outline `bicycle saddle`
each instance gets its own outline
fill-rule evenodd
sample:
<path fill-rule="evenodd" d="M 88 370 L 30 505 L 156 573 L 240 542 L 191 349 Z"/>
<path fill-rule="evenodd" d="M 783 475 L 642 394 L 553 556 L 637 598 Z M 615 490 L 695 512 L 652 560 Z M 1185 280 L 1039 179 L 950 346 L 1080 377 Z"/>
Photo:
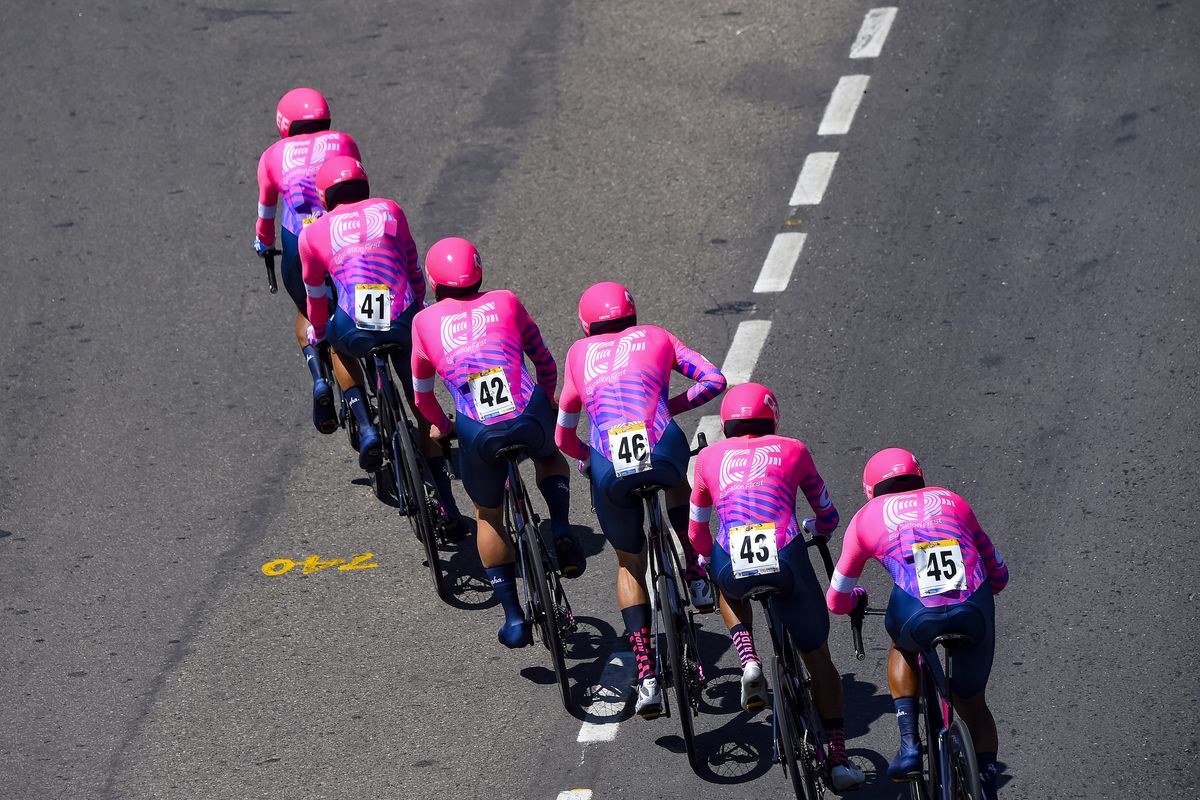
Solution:
<path fill-rule="evenodd" d="M 742 599 L 745 600 L 764 600 L 772 596 L 779 594 L 779 589 L 772 586 L 758 586 L 752 588 L 746 592 Z"/>
<path fill-rule="evenodd" d="M 949 649 L 960 645 L 967 646 L 974 644 L 974 639 L 968 635 L 957 633 L 949 633 L 935 637 L 932 641 L 930 647 L 932 649 L 941 646 L 945 647 Z"/>
<path fill-rule="evenodd" d="M 383 356 L 395 352 L 399 352 L 403 351 L 403 346 L 396 343 L 385 343 L 371 347 L 370 354 L 374 356 Z"/>
<path fill-rule="evenodd" d="M 653 495 L 658 492 L 663 490 L 667 487 L 655 483 L 651 483 L 638 486 L 630 490 L 630 494 L 640 497 L 648 497 Z"/>
<path fill-rule="evenodd" d="M 519 444 L 513 444 L 499 448 L 496 452 L 496 458 L 503 460 L 516 460 L 521 458 L 528 453 L 528 449 L 525 445 Z"/>

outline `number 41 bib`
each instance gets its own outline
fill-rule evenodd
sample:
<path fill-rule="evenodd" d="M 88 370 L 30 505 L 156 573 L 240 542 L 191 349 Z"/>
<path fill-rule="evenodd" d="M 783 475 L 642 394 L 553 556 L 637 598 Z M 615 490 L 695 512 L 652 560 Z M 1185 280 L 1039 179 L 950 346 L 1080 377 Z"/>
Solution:
<path fill-rule="evenodd" d="M 391 290 L 386 284 L 357 284 L 355 288 L 355 322 L 357 328 L 366 330 L 387 331 L 391 329 Z"/>
<path fill-rule="evenodd" d="M 914 564 L 920 595 L 926 597 L 966 588 L 966 578 L 961 549 L 958 541 L 953 539 L 928 542 L 920 542 L 913 545 Z"/>

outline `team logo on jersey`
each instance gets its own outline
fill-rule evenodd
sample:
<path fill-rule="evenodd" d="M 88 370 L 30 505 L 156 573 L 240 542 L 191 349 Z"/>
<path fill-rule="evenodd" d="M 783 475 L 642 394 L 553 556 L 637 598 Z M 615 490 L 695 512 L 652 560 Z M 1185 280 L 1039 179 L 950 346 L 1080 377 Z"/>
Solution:
<path fill-rule="evenodd" d="M 952 505 L 951 493 L 946 490 L 930 490 L 917 493 L 910 492 L 885 496 L 882 512 L 884 523 L 889 531 L 895 531 L 902 527 L 910 527 L 923 522 L 939 515 L 943 507 Z"/>
<path fill-rule="evenodd" d="M 334 134 L 325 134 L 306 140 L 285 140 L 282 156 L 282 164 L 284 172 L 307 167 L 316 167 L 332 154 L 341 149 L 341 143 L 338 136 Z"/>
<path fill-rule="evenodd" d="M 762 481 L 765 477 L 768 467 L 782 465 L 781 445 L 773 444 L 759 447 L 726 451 L 722 456 L 719 471 L 719 482 L 722 490 L 731 486 L 751 484 Z"/>
<path fill-rule="evenodd" d="M 387 204 L 382 202 L 373 204 L 349 213 L 329 215 L 331 220 L 329 228 L 331 248 L 335 253 L 348 246 L 361 244 L 382 238 L 389 228 L 395 228 L 396 218 L 388 209 Z"/>
<path fill-rule="evenodd" d="M 637 330 L 616 340 L 589 344 L 584 354 L 584 379 L 589 383 L 599 377 L 621 372 L 627 367 L 633 353 L 645 350 L 647 344 L 643 340 L 647 334 L 644 330 Z"/>
<path fill-rule="evenodd" d="M 499 322 L 499 315 L 495 313 L 496 303 L 492 301 L 473 308 L 468 311 L 443 317 L 440 323 L 440 336 L 443 352 L 447 354 L 474 341 L 486 338 L 488 324 Z"/>

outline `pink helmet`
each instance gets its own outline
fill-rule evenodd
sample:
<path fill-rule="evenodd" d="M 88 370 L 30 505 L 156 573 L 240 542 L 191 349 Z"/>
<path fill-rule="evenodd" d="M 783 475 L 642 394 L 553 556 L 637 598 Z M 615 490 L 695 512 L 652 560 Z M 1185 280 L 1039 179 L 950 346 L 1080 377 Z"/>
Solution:
<path fill-rule="evenodd" d="M 368 181 L 367 176 L 360 161 L 348 156 L 337 156 L 323 162 L 318 170 L 316 178 L 316 185 L 321 203 L 328 209 L 329 205 L 326 200 L 326 194 L 329 189 L 346 182 L 356 180 Z"/>
<path fill-rule="evenodd" d="M 591 335 L 591 326 L 596 323 L 636 315 L 636 309 L 631 293 L 623 286 L 614 282 L 609 281 L 598 283 L 587 289 L 580 298 L 578 309 L 580 322 L 586 335 Z"/>
<path fill-rule="evenodd" d="M 883 481 L 901 476 L 924 477 L 923 472 L 915 456 L 910 452 L 901 448 L 888 448 L 878 452 L 869 459 L 863 471 L 863 489 L 868 500 L 873 499 L 877 486 Z"/>
<path fill-rule="evenodd" d="M 768 420 L 777 426 L 779 419 L 779 407 L 774 394 L 766 387 L 757 383 L 743 383 L 730 388 L 725 394 L 720 407 L 720 417 L 723 423 L 747 420 Z"/>
<path fill-rule="evenodd" d="M 450 237 L 438 241 L 430 247 L 426 254 L 425 265 L 431 287 L 435 290 L 439 287 L 465 288 L 478 284 L 482 281 L 483 275 L 481 257 L 473 244 L 464 238 Z"/>
<path fill-rule="evenodd" d="M 284 94 L 277 105 L 276 122 L 281 138 L 289 136 L 292 123 L 299 120 L 330 120 L 330 113 L 327 101 L 321 93 L 314 89 L 301 87 L 293 89 Z"/>

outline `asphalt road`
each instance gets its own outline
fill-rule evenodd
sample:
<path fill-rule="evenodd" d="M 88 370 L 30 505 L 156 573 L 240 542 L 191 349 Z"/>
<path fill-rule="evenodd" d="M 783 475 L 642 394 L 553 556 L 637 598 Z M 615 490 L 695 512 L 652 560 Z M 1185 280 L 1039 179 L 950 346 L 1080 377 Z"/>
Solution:
<path fill-rule="evenodd" d="M 252 250 L 255 159 L 274 137 L 273 103 L 286 88 L 307 82 L 328 92 L 338 126 L 359 138 L 374 187 L 404 205 L 421 249 L 443 235 L 466 234 L 484 251 L 489 283 L 521 294 L 560 356 L 577 334 L 573 305 L 586 284 L 610 277 L 633 286 L 640 310 L 719 362 L 743 320 L 773 322 L 753 376 L 779 390 L 787 432 L 808 440 L 845 518 L 859 506 L 859 470 L 874 449 L 896 443 L 918 451 L 934 481 L 966 495 L 1011 565 L 1013 581 L 998 603 L 1000 644 L 989 694 L 999 722 L 1007 798 L 1200 797 L 1194 499 L 1198 372 L 1195 199 L 1200 188 L 1200 4 L 1150 1 L 903 3 L 879 58 L 847 58 L 869 2 L 430 2 L 285 5 L 267 0 L 247 5 L 27 3 L 0 8 L 0 100 L 7 121 L 1 283 L 9 314 L 0 365 L 0 798 L 550 798 L 578 786 L 602 798 L 786 798 L 781 772 L 769 764 L 770 716 L 737 713 L 734 659 L 717 618 L 704 619 L 701 640 L 713 675 L 699 727 L 707 764 L 692 774 L 672 720 L 623 719 L 612 742 L 578 744 L 580 721 L 562 712 L 540 651 L 504 651 L 471 547 L 452 555 L 460 591 L 453 606 L 434 601 L 415 541 L 361 482 L 343 438 L 314 434 L 285 297 L 268 295 Z M 900 796 L 878 773 L 896 744 L 883 676 L 883 627 L 868 630 L 869 658 L 854 663 L 843 623 L 834 620 L 834 658 L 845 671 L 851 749 L 870 777 L 860 799 Z M 570 662 L 582 698 L 623 640 L 612 597 L 613 560 L 597 531 L 580 529 L 595 559 L 570 594 L 584 625 Z M 786 292 L 756 295 L 751 289 L 775 234 L 809 235 Z M 849 134 L 817 135 L 829 95 L 842 75 L 871 76 Z M 791 209 L 787 202 L 806 154 L 840 153 L 822 204 Z M 344 558 L 374 552 L 375 569 L 264 576 L 259 566 L 276 558 Z M 593 525 L 582 486 L 575 486 L 576 519 Z M 881 569 L 867 583 L 882 597 Z"/>

